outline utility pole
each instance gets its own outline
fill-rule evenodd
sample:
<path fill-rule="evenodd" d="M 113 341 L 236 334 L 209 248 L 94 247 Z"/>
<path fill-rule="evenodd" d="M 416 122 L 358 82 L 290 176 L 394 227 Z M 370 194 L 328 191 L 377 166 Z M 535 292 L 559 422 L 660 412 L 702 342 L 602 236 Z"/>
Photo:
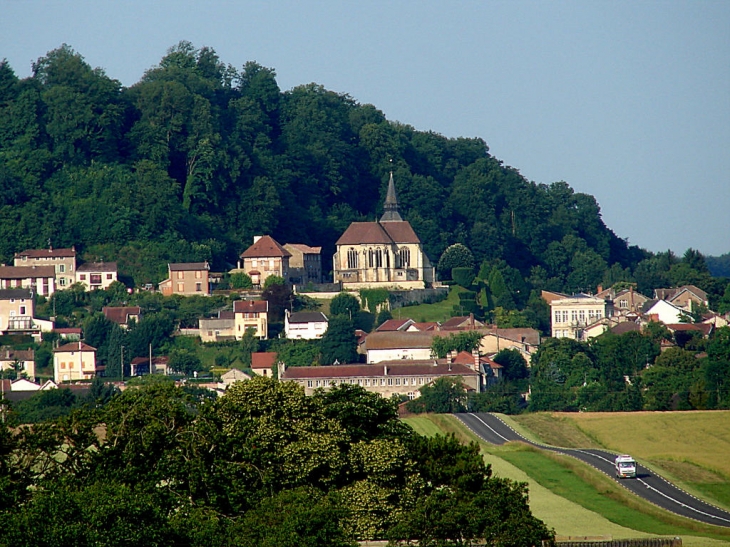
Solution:
<path fill-rule="evenodd" d="M 120 371 L 121 381 L 123 384 L 124 380 L 124 350 L 125 348 L 123 344 L 121 347 L 121 354 Z"/>

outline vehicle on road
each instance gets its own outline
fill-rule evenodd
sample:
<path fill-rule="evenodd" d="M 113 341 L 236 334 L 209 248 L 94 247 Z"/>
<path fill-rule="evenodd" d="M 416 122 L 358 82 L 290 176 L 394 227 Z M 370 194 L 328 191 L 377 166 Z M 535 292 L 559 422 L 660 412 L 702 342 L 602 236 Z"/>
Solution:
<path fill-rule="evenodd" d="M 615 458 L 615 470 L 617 478 L 635 478 L 637 469 L 636 461 L 629 455 L 620 455 Z"/>

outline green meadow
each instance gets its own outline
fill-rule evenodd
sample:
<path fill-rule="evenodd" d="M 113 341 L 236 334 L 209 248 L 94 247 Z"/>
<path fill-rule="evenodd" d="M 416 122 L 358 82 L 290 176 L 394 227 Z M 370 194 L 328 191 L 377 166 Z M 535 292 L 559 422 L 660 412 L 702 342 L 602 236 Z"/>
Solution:
<path fill-rule="evenodd" d="M 526 483 L 529 489 L 530 505 L 534 514 L 555 530 L 559 539 L 591 537 L 597 539 L 669 536 L 681 536 L 686 546 L 730 546 L 730 530 L 705 525 L 670 514 L 634 496 L 611 479 L 570 457 L 549 454 L 519 443 L 512 443 L 499 447 L 482 442 L 454 417 L 446 415 L 426 415 L 403 419 L 417 432 L 424 435 L 452 433 L 463 442 L 477 441 L 483 455 L 495 475 Z M 590 429 L 586 432 L 577 423 L 562 415 L 538 415 L 536 420 L 522 420 L 523 416 L 515 417 L 504 417 L 513 427 L 530 438 L 562 446 L 601 446 Z"/>

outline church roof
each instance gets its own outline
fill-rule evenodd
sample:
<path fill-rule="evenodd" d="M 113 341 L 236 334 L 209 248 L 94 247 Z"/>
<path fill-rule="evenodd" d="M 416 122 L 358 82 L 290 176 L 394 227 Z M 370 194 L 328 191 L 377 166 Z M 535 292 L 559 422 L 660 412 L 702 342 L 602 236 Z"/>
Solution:
<path fill-rule="evenodd" d="M 353 222 L 335 244 L 342 245 L 372 244 L 411 243 L 420 244 L 421 242 L 408 221 L 390 221 L 382 223 L 378 222 Z"/>

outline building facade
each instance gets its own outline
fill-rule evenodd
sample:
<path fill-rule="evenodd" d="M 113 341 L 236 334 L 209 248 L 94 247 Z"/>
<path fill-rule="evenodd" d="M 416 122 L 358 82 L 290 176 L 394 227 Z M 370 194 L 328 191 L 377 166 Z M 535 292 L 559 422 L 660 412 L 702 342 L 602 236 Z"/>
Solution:
<path fill-rule="evenodd" d="M 268 301 L 262 300 L 257 301 L 249 300 L 239 300 L 234 302 L 234 321 L 235 329 L 234 334 L 236 340 L 241 340 L 248 329 L 254 329 L 255 335 L 261 339 L 266 339 L 268 335 Z"/>
<path fill-rule="evenodd" d="M 302 244 L 285 244 L 284 249 L 290 253 L 289 264 L 289 280 L 292 284 L 301 285 L 305 285 L 309 283 L 318 284 L 322 282 L 321 247 L 312 247 Z"/>
<path fill-rule="evenodd" d="M 284 381 L 295 381 L 303 387 L 307 395 L 312 395 L 316 389 L 328 389 L 340 384 L 358 385 L 370 392 L 389 398 L 394 395 L 405 396 L 412 400 L 420 395 L 419 389 L 442 377 L 455 377 L 460 379 L 468 390 L 480 391 L 480 373 L 472 368 L 461 364 L 449 363 L 444 360 L 437 361 L 421 361 L 405 364 L 401 362 L 385 362 L 374 365 L 344 365 L 297 367 L 288 368 L 281 365 L 280 379 Z"/>
<path fill-rule="evenodd" d="M 336 243 L 336 252 L 333 258 L 333 274 L 335 282 L 341 282 L 344 289 L 355 290 L 365 288 L 387 287 L 398 289 L 421 289 L 435 282 L 435 271 L 424 251 L 422 244 L 409 222 L 403 220 L 399 213 L 393 177 L 391 172 L 384 208 L 386 210 L 378 222 L 353 222 Z"/>
<path fill-rule="evenodd" d="M 328 327 L 328 318 L 321 312 L 300 312 L 292 313 L 288 310 L 285 310 L 285 334 L 288 339 L 307 339 L 309 340 L 322 338 Z"/>
<path fill-rule="evenodd" d="M 576 294 L 563 298 L 555 299 L 550 302 L 551 314 L 551 326 L 552 336 L 556 338 L 569 338 L 581 341 L 586 339 L 584 331 L 588 326 L 605 317 L 611 317 L 613 313 L 613 301 L 584 294 Z"/>
<path fill-rule="evenodd" d="M 108 288 L 111 284 L 118 280 L 117 266 L 117 262 L 86 263 L 77 267 L 75 278 L 77 283 L 83 285 L 86 291 L 99 289 L 104 290 Z"/>
<path fill-rule="evenodd" d="M 3 266 L 0 266 L 0 288 L 4 289 L 23 288 L 32 290 L 35 294 L 39 294 L 45 296 L 50 296 L 56 291 L 56 272 L 54 266 Z"/>
<path fill-rule="evenodd" d="M 82 380 L 91 380 L 97 375 L 96 358 L 96 349 L 82 342 L 73 342 L 54 349 L 54 381 L 57 383 Z"/>
<path fill-rule="evenodd" d="M 191 296 L 195 295 L 210 296 L 209 277 L 209 265 L 207 261 L 200 263 L 174 263 L 168 264 L 168 278 L 159 284 L 159 288 L 163 295 L 169 296 L 175 294 L 186 296 Z"/>
<path fill-rule="evenodd" d="M 262 287 L 268 277 L 275 275 L 289 281 L 289 265 L 290 253 L 270 236 L 254 236 L 254 243 L 241 254 L 238 271 L 242 271 L 250 277 L 254 286 Z"/>
<path fill-rule="evenodd" d="M 14 255 L 14 266 L 52 266 L 54 269 L 56 285 L 57 289 L 63 289 L 68 287 L 75 282 L 76 261 L 76 252 L 74 247 L 67 249 L 55 249 L 51 248 L 47 249 L 27 250 Z"/>

